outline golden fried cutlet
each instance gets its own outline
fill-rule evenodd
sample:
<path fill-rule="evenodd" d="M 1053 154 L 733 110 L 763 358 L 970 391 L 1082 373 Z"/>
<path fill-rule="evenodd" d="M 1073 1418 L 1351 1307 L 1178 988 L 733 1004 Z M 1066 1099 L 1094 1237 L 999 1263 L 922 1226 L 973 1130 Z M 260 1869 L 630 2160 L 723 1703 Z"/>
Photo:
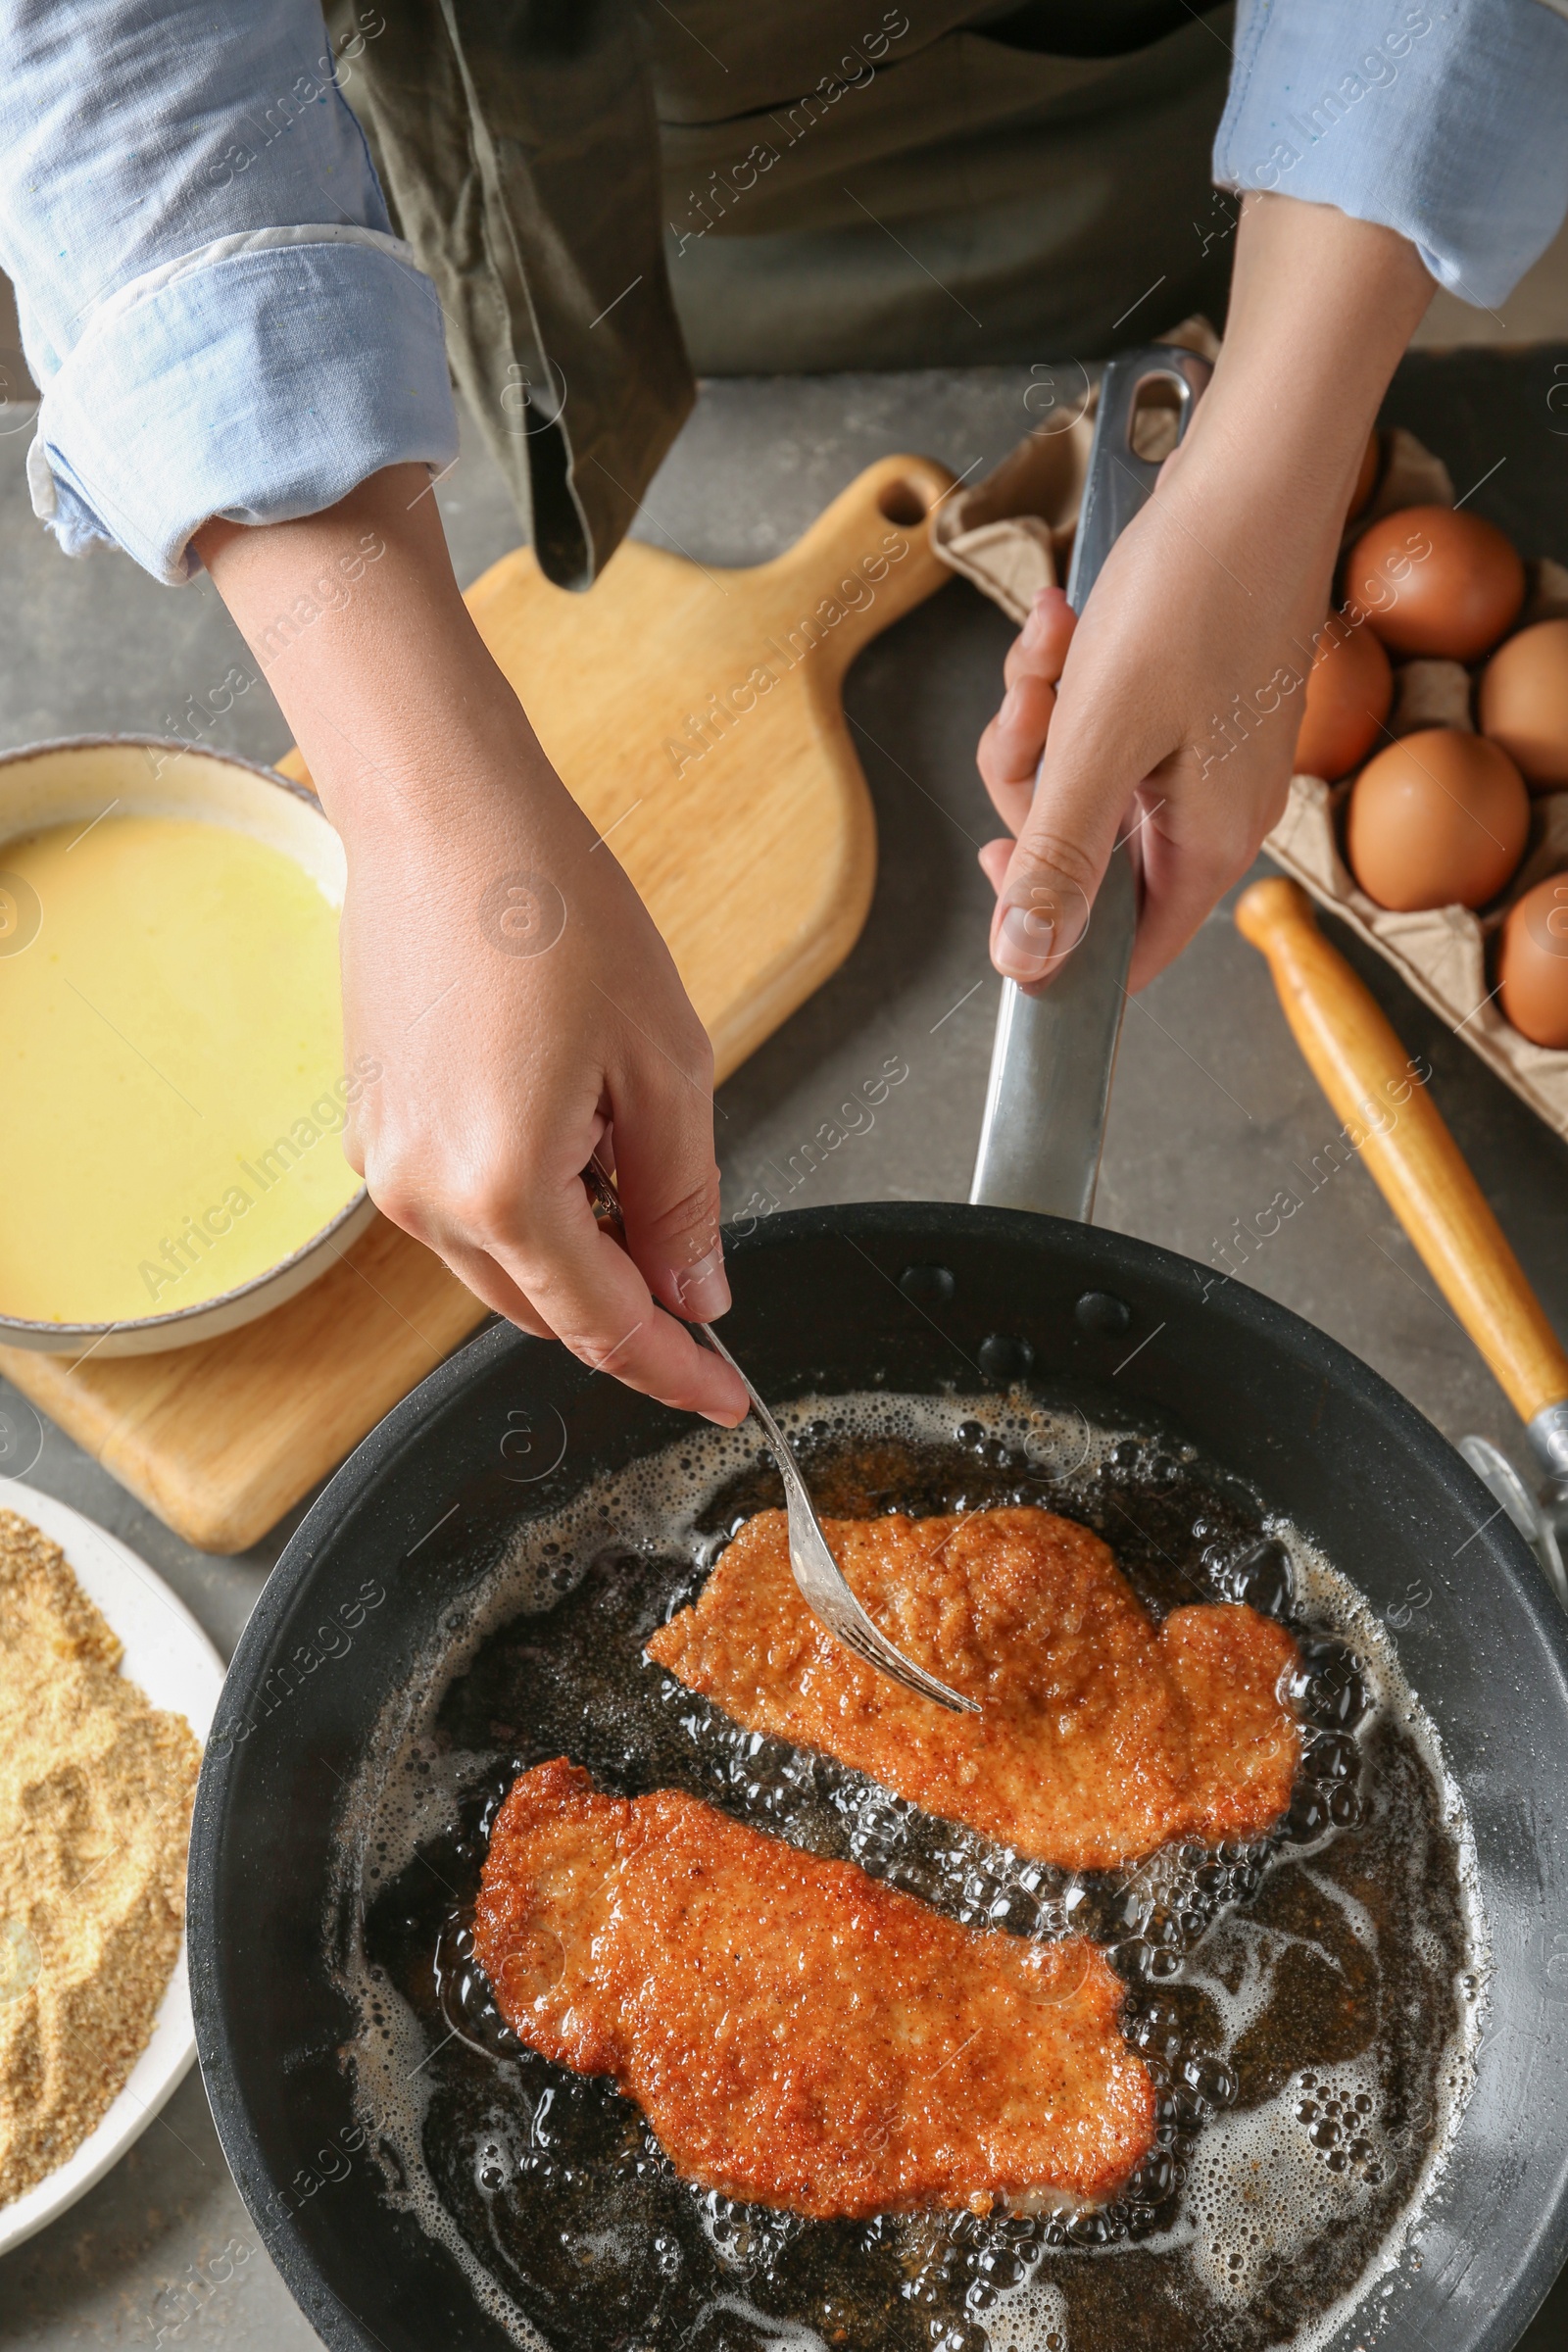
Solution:
<path fill-rule="evenodd" d="M 651 1639 L 647 1652 L 692 1690 L 711 1695 L 738 1724 L 831 1755 L 939 1817 L 965 1823 L 1046 1863 L 1102 1869 L 1143 1858 L 1170 1839 L 1246 1838 L 1268 1830 L 1287 1808 L 1299 1756 L 1299 1732 L 1281 1686 L 1298 1651 L 1287 1629 L 1242 1604 L 1178 1608 L 1156 1630 L 1101 1538 L 1077 1523 L 1030 1506 L 913 1520 L 902 1515 L 824 1522 L 829 1544 L 862 1605 L 900 1650 L 983 1706 L 980 1716 L 958 1716 L 907 1691 L 843 1650 L 808 1613 L 790 1573 L 785 1513 L 764 1510 L 739 1530 L 697 1600 Z"/>
<path fill-rule="evenodd" d="M 475 1922 L 475 1947 L 507 2020 L 530 2047 L 581 2073 L 609 2075 L 639 2105 L 680 2175 L 728 2195 L 827 2218 L 901 2209 L 1104 2199 L 1119 2189 L 1153 2141 L 1155 2093 L 1148 2071 L 1117 2030 L 1123 1988 L 1102 1955 L 1082 1937 L 1049 1944 L 961 1927 L 848 1864 L 817 1859 L 673 1790 L 625 1801 L 599 1793 L 584 1771 L 560 1759 L 522 1774 L 500 1810 L 491 1837 Z"/>

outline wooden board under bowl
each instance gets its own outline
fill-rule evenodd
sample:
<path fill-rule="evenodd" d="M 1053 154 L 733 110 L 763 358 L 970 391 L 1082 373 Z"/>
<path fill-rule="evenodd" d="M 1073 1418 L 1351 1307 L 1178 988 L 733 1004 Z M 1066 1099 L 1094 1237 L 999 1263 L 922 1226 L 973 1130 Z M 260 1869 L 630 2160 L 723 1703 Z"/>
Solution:
<path fill-rule="evenodd" d="M 860 474 L 787 553 L 763 566 L 721 570 L 632 541 L 622 546 L 586 598 L 552 588 L 525 548 L 501 560 L 466 592 L 470 612 L 564 779 L 633 879 L 666 941 L 713 1045 L 717 1078 L 728 1076 L 845 959 L 866 916 L 876 873 L 871 803 L 841 708 L 842 678 L 862 646 L 953 576 L 931 550 L 925 517 L 954 478 L 932 460 L 890 456 Z M 487 1309 L 429 1252 L 379 1218 L 329 1273 L 275 1312 L 229 1336 L 152 1357 L 72 1359 L 0 1348 L 0 1372 L 191 1544 L 224 1554 L 250 1547 L 486 1316 Z M 297 753 L 280 768 L 308 782 Z"/>

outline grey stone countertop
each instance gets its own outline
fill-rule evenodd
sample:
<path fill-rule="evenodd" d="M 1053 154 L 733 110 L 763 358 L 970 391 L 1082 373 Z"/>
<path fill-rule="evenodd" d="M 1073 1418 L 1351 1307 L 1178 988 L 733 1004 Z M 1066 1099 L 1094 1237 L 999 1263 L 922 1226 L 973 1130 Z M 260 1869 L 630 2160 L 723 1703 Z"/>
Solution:
<path fill-rule="evenodd" d="M 863 1199 L 966 1197 L 998 992 L 985 956 L 990 898 L 974 850 L 996 830 L 973 765 L 976 737 L 997 703 L 1009 624 L 964 584 L 956 582 L 870 646 L 849 677 L 846 705 L 876 806 L 881 868 L 869 922 L 846 965 L 720 1090 L 717 1128 L 729 1214 L 761 1186 L 796 1205 Z M 1126 1015 L 1107 1132 L 1098 1221 L 1202 1259 L 1310 1167 L 1339 1126 L 1292 1043 L 1262 960 L 1237 936 L 1226 905 Z M 195 2072 L 114 2173 L 52 2227 L 0 2263 L 0 2347 L 223 2346 L 226 2352 L 301 2352 L 317 2340 L 277 2278 L 233 2189 Z M 651 492 L 640 531 L 713 564 L 759 561 L 786 546 L 864 463 L 900 447 L 984 471 L 1030 426 L 1027 368 L 710 384 Z M 0 553 L 0 746 L 86 731 L 181 732 L 180 713 L 249 657 L 207 580 L 168 592 L 115 552 L 68 563 L 30 516 L 24 476 L 30 414 L 1 409 Z M 1241 1276 L 1328 1331 L 1393 1382 L 1450 1438 L 1479 1430 L 1526 1467 L 1519 1425 L 1360 1164 L 1352 1160 L 1249 1257 Z M 1527 554 L 1568 555 L 1568 441 L 1550 396 L 1568 370 L 1568 344 L 1511 352 L 1416 353 L 1401 368 L 1385 415 L 1417 430 Z M 1410 1049 L 1430 1057 L 1437 1101 L 1559 1330 L 1568 1330 L 1568 1151 L 1375 958 L 1336 933 Z M 293 1521 L 239 1559 L 191 1551 L 52 1427 L 27 1476 L 122 1535 L 171 1581 L 227 1655 Z M 461 578 L 471 579 L 519 536 L 506 495 L 470 427 L 457 467 L 438 489 Z M 280 755 L 289 733 L 260 681 L 209 738 L 263 760 Z M 858 1133 L 809 1162 L 802 1151 L 892 1055 L 909 1071 Z M 38 1442 L 31 1408 L 0 1387 L 13 1470 Z M 1568 2294 L 1561 2282 L 1526 2338 L 1533 2352 L 1563 2339 Z"/>

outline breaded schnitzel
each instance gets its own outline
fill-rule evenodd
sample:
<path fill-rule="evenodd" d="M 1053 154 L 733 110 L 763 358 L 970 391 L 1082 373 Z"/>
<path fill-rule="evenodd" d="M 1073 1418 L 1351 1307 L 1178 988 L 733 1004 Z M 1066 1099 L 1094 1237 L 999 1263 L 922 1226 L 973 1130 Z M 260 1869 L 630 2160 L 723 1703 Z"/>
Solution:
<path fill-rule="evenodd" d="M 1298 1725 L 1279 1689 L 1298 1650 L 1288 1630 L 1245 1605 L 1198 1605 L 1175 1610 L 1157 1631 L 1102 1539 L 1079 1524 L 1037 1508 L 1017 1506 L 914 1521 L 903 1515 L 823 1522 L 829 1545 L 867 1613 L 905 1654 L 983 1706 L 980 1716 L 957 1716 L 905 1690 L 846 1652 L 812 1618 L 790 1574 L 785 1513 L 761 1511 L 738 1531 L 698 1598 L 649 1641 L 647 1653 L 744 1726 L 831 1755 L 937 1816 L 966 1824 L 1042 1861 L 1073 1868 L 1109 1868 L 1143 1858 L 1170 1839 L 1246 1838 L 1268 1830 L 1287 1808 L 1301 1749 Z"/>
<path fill-rule="evenodd" d="M 1082 1937 L 1049 1944 L 961 1927 L 846 1863 L 819 1860 L 673 1790 L 625 1801 L 599 1793 L 584 1771 L 560 1759 L 521 1775 L 492 1829 L 475 1922 L 475 1947 L 507 2021 L 532 2048 L 584 2074 L 608 2074 L 639 2105 L 680 2175 L 728 2195 L 826 2218 L 901 2209 L 1112 2196 L 1153 2141 L 1155 2093 L 1148 2071 L 1117 2030 L 1123 1987 L 1102 1955 Z"/>

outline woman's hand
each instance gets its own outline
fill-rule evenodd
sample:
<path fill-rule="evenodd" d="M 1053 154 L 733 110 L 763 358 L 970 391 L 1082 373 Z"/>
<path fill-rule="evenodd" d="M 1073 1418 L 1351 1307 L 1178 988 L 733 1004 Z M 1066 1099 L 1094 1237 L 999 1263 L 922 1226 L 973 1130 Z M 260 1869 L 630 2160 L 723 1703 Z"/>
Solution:
<path fill-rule="evenodd" d="M 361 1091 L 344 1143 L 381 1210 L 431 1248 L 489 1304 L 534 1335 L 558 1337 L 585 1361 L 664 1401 L 732 1426 L 748 1409 L 735 1373 L 689 1336 L 678 1316 L 709 1321 L 730 1305 L 719 1242 L 710 1049 L 670 957 L 630 882 L 552 770 L 512 691 L 484 650 L 457 591 L 425 470 L 401 466 L 372 477 L 327 514 L 258 529 L 210 522 L 196 542 L 287 713 L 348 859 L 341 936 L 347 1061 L 378 1071 Z M 579 1173 L 596 1149 L 616 1167 L 630 1254 L 596 1225 Z"/>
<path fill-rule="evenodd" d="M 1076 624 L 1059 590 L 1042 595 L 1005 662 L 1006 699 L 980 741 L 979 766 L 999 814 L 1016 838 L 988 844 L 980 858 L 999 895 L 991 947 L 997 969 L 1029 987 L 1045 985 L 1082 933 L 1113 845 L 1125 836 L 1141 874 L 1141 913 L 1129 984 L 1137 990 L 1170 961 L 1251 859 L 1283 808 L 1315 634 L 1326 616 L 1336 555 L 1358 466 L 1387 382 L 1434 289 L 1414 248 L 1393 232 L 1286 196 L 1245 200 L 1224 352 L 1181 446 L 1163 467 L 1154 496 L 1114 546 Z"/>

